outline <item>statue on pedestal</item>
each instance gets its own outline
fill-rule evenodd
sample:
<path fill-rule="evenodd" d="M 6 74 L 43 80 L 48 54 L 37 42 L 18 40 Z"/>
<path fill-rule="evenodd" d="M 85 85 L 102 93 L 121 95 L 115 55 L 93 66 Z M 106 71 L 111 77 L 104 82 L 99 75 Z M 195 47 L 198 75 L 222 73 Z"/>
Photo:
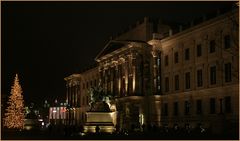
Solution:
<path fill-rule="evenodd" d="M 89 93 L 91 97 L 90 103 L 89 104 L 90 108 L 89 111 L 86 112 L 86 122 L 84 125 L 84 132 L 94 132 L 92 133 L 106 132 L 111 133 L 115 131 L 114 123 L 115 123 L 116 116 L 115 111 L 110 110 L 110 100 L 111 100 L 113 96 L 109 93 L 105 93 L 101 87 L 99 86 L 100 87 L 96 87 L 90 88 Z"/>
<path fill-rule="evenodd" d="M 109 103 L 109 99 L 113 98 L 112 97 L 112 95 L 105 93 L 101 87 L 92 87 L 89 92 L 91 97 L 90 104 L 89 102 L 90 107 L 90 111 L 93 112 L 110 112 L 110 109 L 108 103 Z"/>

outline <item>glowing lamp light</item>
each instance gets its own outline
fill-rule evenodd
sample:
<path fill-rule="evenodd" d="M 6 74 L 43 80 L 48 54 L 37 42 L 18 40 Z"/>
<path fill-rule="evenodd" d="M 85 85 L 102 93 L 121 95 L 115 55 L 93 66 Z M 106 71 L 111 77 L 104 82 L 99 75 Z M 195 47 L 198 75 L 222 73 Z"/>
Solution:
<path fill-rule="evenodd" d="M 26 131 L 27 130 L 31 130 L 32 128 L 32 126 L 25 126 Z"/>
<path fill-rule="evenodd" d="M 144 116 L 145 115 L 141 114 L 139 116 L 139 121 L 142 126 L 144 123 Z"/>
<path fill-rule="evenodd" d="M 53 109 L 53 113 L 56 113 L 58 111 L 54 110 Z"/>

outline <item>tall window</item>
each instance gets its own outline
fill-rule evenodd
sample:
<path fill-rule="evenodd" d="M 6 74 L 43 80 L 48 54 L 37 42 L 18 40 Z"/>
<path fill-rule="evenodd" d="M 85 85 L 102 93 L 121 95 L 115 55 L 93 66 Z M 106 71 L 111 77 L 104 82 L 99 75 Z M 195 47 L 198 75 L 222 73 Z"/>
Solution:
<path fill-rule="evenodd" d="M 226 35 L 225 37 L 224 35 L 224 48 L 226 49 L 230 48 L 230 35 Z"/>
<path fill-rule="evenodd" d="M 215 40 L 211 40 L 210 43 L 210 53 L 214 53 L 215 51 Z"/>
<path fill-rule="evenodd" d="M 190 103 L 187 101 L 185 101 L 185 115 L 189 115 L 190 111 Z"/>
<path fill-rule="evenodd" d="M 178 102 L 174 102 L 174 116 L 177 116 L 178 114 Z"/>
<path fill-rule="evenodd" d="M 179 90 L 179 75 L 175 75 L 175 90 Z"/>
<path fill-rule="evenodd" d="M 188 47 L 186 50 L 185 48 L 185 60 L 189 60 L 190 59 L 190 55 L 189 52 L 190 54 L 189 49 Z"/>
<path fill-rule="evenodd" d="M 190 89 L 190 72 L 187 72 L 185 75 L 185 87 L 186 89 Z"/>
<path fill-rule="evenodd" d="M 198 44 L 197 47 L 197 57 L 200 57 L 202 54 L 202 49 L 201 44 Z"/>
<path fill-rule="evenodd" d="M 216 66 L 212 66 L 211 68 L 210 66 L 210 83 L 211 85 L 216 84 Z"/>
<path fill-rule="evenodd" d="M 196 110 L 196 114 L 202 114 L 202 101 L 201 100 L 197 100 L 197 104 L 196 107 L 197 105 Z"/>
<path fill-rule="evenodd" d="M 169 90 L 169 78 L 167 76 L 165 79 L 165 91 L 168 92 Z"/>
<path fill-rule="evenodd" d="M 226 65 L 225 63 L 225 82 L 230 82 L 231 80 L 231 63 L 227 63 Z"/>
<path fill-rule="evenodd" d="M 168 116 L 168 103 L 164 103 L 164 116 Z"/>
<path fill-rule="evenodd" d="M 197 86 L 200 87 L 203 85 L 203 81 L 202 78 L 203 80 L 202 74 L 202 70 L 200 69 L 201 70 L 197 70 Z"/>
<path fill-rule="evenodd" d="M 216 106 L 215 108 L 215 103 L 216 103 L 214 98 L 210 98 L 210 114 L 214 114 L 215 112 Z"/>
<path fill-rule="evenodd" d="M 225 111 L 226 113 L 230 113 L 231 111 L 231 98 L 232 97 L 229 96 L 225 97 Z"/>
<path fill-rule="evenodd" d="M 178 63 L 178 52 L 175 52 L 174 55 L 174 62 L 177 63 Z"/>
<path fill-rule="evenodd" d="M 166 55 L 165 58 L 165 66 L 168 66 L 168 55 Z"/>

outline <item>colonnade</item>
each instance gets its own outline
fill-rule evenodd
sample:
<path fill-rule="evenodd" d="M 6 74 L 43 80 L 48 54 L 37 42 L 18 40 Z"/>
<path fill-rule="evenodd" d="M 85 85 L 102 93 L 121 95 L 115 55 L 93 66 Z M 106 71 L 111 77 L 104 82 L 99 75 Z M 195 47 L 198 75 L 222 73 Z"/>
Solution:
<path fill-rule="evenodd" d="M 142 89 L 141 85 L 143 80 L 143 59 L 141 55 L 136 52 L 126 52 L 128 53 L 124 54 L 118 56 L 113 59 L 113 58 L 100 63 L 99 66 L 100 79 L 102 83 L 102 87 L 105 89 L 103 90 L 109 94 L 112 94 L 118 97 L 129 96 L 138 95 L 142 95 Z"/>
<path fill-rule="evenodd" d="M 66 87 L 67 91 L 66 89 L 66 98 L 68 105 L 72 106 L 73 107 L 79 107 L 80 105 L 80 84 L 81 83 L 77 82 L 72 84 L 70 82 L 70 84 L 68 83 Z"/>

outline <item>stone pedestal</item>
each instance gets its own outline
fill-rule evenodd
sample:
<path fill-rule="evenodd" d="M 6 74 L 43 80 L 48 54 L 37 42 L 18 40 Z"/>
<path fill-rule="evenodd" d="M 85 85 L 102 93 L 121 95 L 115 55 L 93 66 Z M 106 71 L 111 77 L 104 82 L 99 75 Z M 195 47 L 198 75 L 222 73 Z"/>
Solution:
<path fill-rule="evenodd" d="M 84 132 L 88 132 L 95 133 L 96 131 L 96 130 L 97 125 L 100 129 L 99 133 L 100 132 L 111 133 L 115 131 L 115 128 L 113 122 L 114 124 L 115 112 L 87 112 L 86 115 L 87 116 L 86 120 L 87 120 L 84 126 Z"/>

